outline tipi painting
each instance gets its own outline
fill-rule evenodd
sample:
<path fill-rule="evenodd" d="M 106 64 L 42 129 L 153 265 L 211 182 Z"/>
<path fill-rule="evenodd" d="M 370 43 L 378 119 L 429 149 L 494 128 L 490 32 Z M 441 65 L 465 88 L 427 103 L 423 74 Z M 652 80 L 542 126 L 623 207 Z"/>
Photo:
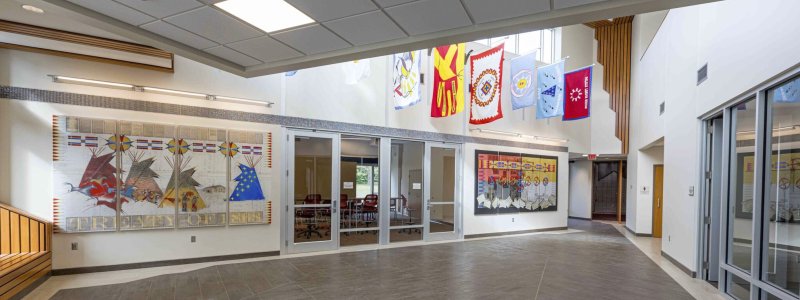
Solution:
<path fill-rule="evenodd" d="M 172 178 L 173 168 L 168 160 L 172 160 L 173 155 L 167 148 L 167 142 L 175 136 L 175 126 L 140 122 L 118 121 L 118 131 L 119 145 L 117 149 L 120 159 L 122 185 L 119 198 L 124 200 L 121 206 L 122 211 L 120 215 L 120 229 L 125 230 L 175 228 L 175 209 L 160 206 L 164 199 L 165 189 Z"/>
<path fill-rule="evenodd" d="M 54 164 L 53 192 L 54 196 L 54 221 L 58 232 L 116 231 L 116 216 L 117 202 L 116 197 L 118 192 L 117 181 L 116 154 L 108 145 L 114 138 L 115 123 L 96 119 L 55 116 L 53 120 L 54 132 L 53 140 Z"/>
<path fill-rule="evenodd" d="M 178 227 L 224 226 L 227 222 L 227 175 L 228 161 L 226 156 L 219 151 L 219 145 L 225 142 L 227 134 L 225 130 L 212 128 L 179 126 L 176 140 L 168 142 L 170 151 L 175 154 L 175 160 L 171 163 L 176 170 L 173 176 L 177 176 L 165 190 L 164 205 L 170 205 L 177 206 L 178 214 Z"/>
<path fill-rule="evenodd" d="M 259 132 L 239 131 L 231 130 L 229 134 L 229 143 L 220 149 L 231 157 L 231 168 L 230 172 L 232 181 L 228 185 L 232 187 L 229 195 L 230 215 L 229 221 L 231 225 L 255 224 L 268 222 L 267 209 L 267 193 L 269 178 L 267 161 L 268 149 L 267 134 Z"/>

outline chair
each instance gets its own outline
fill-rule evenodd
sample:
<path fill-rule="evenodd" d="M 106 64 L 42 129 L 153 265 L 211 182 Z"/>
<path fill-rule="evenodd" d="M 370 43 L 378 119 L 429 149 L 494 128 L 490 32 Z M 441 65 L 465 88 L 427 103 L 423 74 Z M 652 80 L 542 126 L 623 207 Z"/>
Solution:
<path fill-rule="evenodd" d="M 296 218 L 301 220 L 302 224 L 306 225 L 306 228 L 301 230 L 297 232 L 296 236 L 304 236 L 308 239 L 310 239 L 312 235 L 316 234 L 318 237 L 322 238 L 322 234 L 319 230 L 319 226 L 317 218 L 317 208 L 303 208 L 296 212 Z M 310 194 L 305 197 L 303 204 L 322 204 L 322 198 L 321 194 Z"/>
<path fill-rule="evenodd" d="M 347 228 L 351 227 L 352 210 L 349 205 L 349 200 L 347 194 L 340 194 L 339 208 L 340 212 L 340 223 L 344 229 L 345 221 L 347 225 Z"/>
<path fill-rule="evenodd" d="M 365 196 L 363 206 L 363 213 L 367 215 L 370 221 L 371 220 L 375 220 L 375 215 L 377 214 L 378 210 L 378 204 L 379 202 L 378 195 L 373 194 L 369 194 Z"/>
<path fill-rule="evenodd" d="M 417 210 L 418 209 L 409 207 L 407 198 L 403 195 L 401 195 L 401 208 L 404 212 L 402 213 L 407 217 L 407 221 L 403 225 L 415 225 L 414 217 L 412 217 L 412 213 L 416 214 Z M 404 228 L 398 232 L 404 232 L 408 229 L 409 236 L 414 232 L 421 233 L 419 228 Z"/>

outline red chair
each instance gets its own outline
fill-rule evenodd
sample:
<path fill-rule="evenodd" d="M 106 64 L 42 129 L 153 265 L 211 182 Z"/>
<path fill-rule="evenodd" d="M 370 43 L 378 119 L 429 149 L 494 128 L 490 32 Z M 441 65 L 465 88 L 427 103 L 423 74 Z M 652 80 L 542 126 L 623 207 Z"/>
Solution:
<path fill-rule="evenodd" d="M 378 195 L 373 194 L 369 194 L 365 196 L 363 206 L 363 213 L 367 215 L 370 219 L 371 220 L 375 220 L 375 217 L 378 212 L 378 206 L 379 200 Z"/>

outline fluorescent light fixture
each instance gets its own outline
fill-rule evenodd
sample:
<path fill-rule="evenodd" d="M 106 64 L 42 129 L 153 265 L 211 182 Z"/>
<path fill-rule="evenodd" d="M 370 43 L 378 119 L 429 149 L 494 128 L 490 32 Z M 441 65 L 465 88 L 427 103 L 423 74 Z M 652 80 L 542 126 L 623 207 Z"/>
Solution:
<path fill-rule="evenodd" d="M 775 132 L 790 131 L 800 127 L 800 125 L 789 125 L 791 126 L 786 126 L 772 129 L 773 134 Z M 755 130 L 747 130 L 743 131 L 738 131 L 737 134 L 754 134 L 755 132 Z"/>
<path fill-rule="evenodd" d="M 117 88 L 128 89 L 133 90 L 135 85 L 119 83 L 103 81 L 87 79 L 55 75 L 47 75 L 52 78 L 54 82 L 71 83 L 97 86 Z"/>
<path fill-rule="evenodd" d="M 492 134 L 509 136 L 520 137 L 521 135 L 517 133 L 501 131 L 485 129 L 477 128 L 472 128 L 474 129 L 470 129 L 470 131 L 476 131 L 480 133 L 487 133 Z"/>
<path fill-rule="evenodd" d="M 558 138 L 547 137 L 539 136 L 533 136 L 534 139 L 539 140 L 546 141 L 563 143 L 567 143 L 568 141 L 568 139 Z"/>
<path fill-rule="evenodd" d="M 476 131 L 476 132 L 493 134 L 502 135 L 516 137 L 525 138 L 529 138 L 537 140 L 548 141 L 553 142 L 566 143 L 570 140 L 567 139 L 538 136 L 528 135 L 510 132 L 502 131 L 492 130 L 477 128 L 473 128 L 469 131 Z"/>
<path fill-rule="evenodd" d="M 588 154 L 583 154 L 582 157 L 588 157 Z"/>
<path fill-rule="evenodd" d="M 219 8 L 244 21 L 264 31 L 269 33 L 306 24 L 314 23 L 314 20 L 288 3 L 282 0 L 228 0 L 214 4 Z"/>
<path fill-rule="evenodd" d="M 275 102 L 267 101 L 263 101 L 247 99 L 232 97 L 213 95 L 211 95 L 209 99 L 217 101 L 230 102 L 234 102 L 245 103 L 250 104 L 265 105 L 270 108 L 274 103 Z"/>
<path fill-rule="evenodd" d="M 114 88 L 118 88 L 140 92 L 148 92 L 178 96 L 200 98 L 212 100 L 258 105 L 264 105 L 271 108 L 275 103 L 270 101 L 263 101 L 240 98 L 214 95 L 168 89 L 121 83 L 111 82 L 89 79 L 71 77 L 56 75 L 47 75 L 55 82 L 96 86 Z"/>
<path fill-rule="evenodd" d="M 39 14 L 41 14 L 45 12 L 44 10 L 38 7 L 31 5 L 29 5 L 25 4 L 27 5 L 22 5 L 22 8 L 26 10 L 27 11 Z"/>
<path fill-rule="evenodd" d="M 166 94 L 181 96 L 195 97 L 202 98 L 208 98 L 208 95 L 204 94 L 189 92 L 175 90 L 158 88 L 152 87 L 141 87 L 142 90 L 146 92 L 152 92 Z"/>

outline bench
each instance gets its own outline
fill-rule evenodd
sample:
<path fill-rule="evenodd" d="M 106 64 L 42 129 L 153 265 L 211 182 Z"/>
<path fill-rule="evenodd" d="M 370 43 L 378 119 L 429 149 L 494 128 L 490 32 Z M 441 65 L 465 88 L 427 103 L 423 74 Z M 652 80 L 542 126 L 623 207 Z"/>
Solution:
<path fill-rule="evenodd" d="M 0 203 L 0 300 L 13 299 L 18 299 L 41 283 L 49 276 L 51 270 L 52 255 L 51 251 L 52 223 L 35 217 L 20 210 Z"/>

